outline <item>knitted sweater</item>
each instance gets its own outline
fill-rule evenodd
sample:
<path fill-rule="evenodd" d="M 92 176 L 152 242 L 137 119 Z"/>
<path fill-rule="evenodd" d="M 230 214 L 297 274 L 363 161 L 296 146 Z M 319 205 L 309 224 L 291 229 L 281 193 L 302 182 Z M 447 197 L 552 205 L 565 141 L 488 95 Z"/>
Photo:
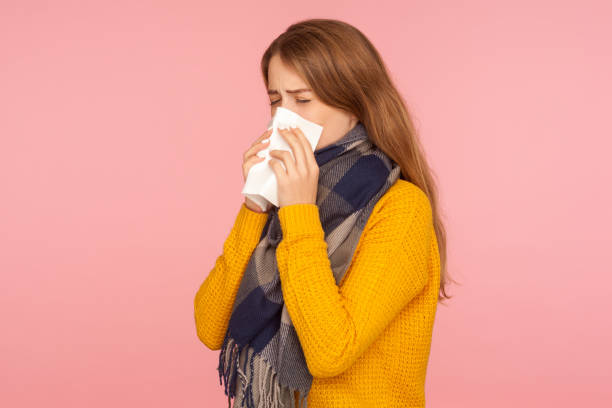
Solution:
<path fill-rule="evenodd" d="M 348 269 L 339 285 L 334 282 L 317 204 L 294 204 L 281 207 L 278 212 L 283 237 L 276 250 L 276 254 L 284 300 L 301 344 L 313 381 L 307 400 L 308 408 L 379 407 L 425 407 L 425 381 L 439 291 L 440 271 L 438 247 L 432 221 L 432 212 L 428 198 L 417 186 L 399 178 L 377 202 L 363 231 Z M 214 266 L 196 293 L 194 301 L 195 320 L 198 338 L 211 350 L 220 350 L 227 329 L 233 304 L 247 263 L 261 235 L 269 214 L 252 211 L 242 204 L 232 229 Z"/>

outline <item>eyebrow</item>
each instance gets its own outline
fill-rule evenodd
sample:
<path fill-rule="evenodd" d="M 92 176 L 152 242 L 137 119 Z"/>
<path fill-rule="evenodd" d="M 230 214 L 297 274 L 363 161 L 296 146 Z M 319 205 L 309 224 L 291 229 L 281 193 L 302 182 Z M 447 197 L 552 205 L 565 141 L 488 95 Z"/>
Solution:
<path fill-rule="evenodd" d="M 313 91 L 309 88 L 299 88 L 301 89 L 290 90 L 286 90 L 286 92 L 292 94 L 304 92 Z M 268 93 L 269 95 L 278 94 L 280 93 L 278 91 L 273 89 L 271 91 L 269 88 Z"/>

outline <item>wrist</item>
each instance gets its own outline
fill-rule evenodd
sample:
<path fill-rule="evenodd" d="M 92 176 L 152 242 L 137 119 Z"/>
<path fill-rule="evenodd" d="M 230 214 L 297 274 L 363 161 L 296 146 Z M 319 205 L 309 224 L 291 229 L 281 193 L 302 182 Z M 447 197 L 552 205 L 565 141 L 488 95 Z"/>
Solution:
<path fill-rule="evenodd" d="M 265 211 L 261 210 L 258 205 L 249 203 L 248 201 L 247 202 L 246 200 L 244 204 L 247 209 L 253 212 L 255 212 L 261 214 L 265 213 Z"/>

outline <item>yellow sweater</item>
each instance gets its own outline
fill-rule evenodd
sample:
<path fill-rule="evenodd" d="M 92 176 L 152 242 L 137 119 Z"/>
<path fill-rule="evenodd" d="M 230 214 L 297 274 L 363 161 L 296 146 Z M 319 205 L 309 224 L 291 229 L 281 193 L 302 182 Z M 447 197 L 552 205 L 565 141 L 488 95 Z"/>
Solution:
<path fill-rule="evenodd" d="M 276 254 L 284 300 L 301 344 L 313 382 L 307 400 L 308 408 L 425 407 L 425 381 L 439 291 L 440 269 L 438 246 L 433 227 L 431 207 L 427 196 L 415 185 L 399 178 L 376 204 L 361 236 L 349 268 L 339 286 L 335 282 L 330 266 L 317 204 L 297 204 L 281 207 L 278 213 L 284 237 L 277 247 Z M 211 350 L 220 350 L 227 329 L 233 304 L 244 271 L 263 230 L 268 214 L 253 212 L 242 204 L 234 225 L 213 268 L 196 293 L 194 302 L 195 322 L 199 339 Z"/>

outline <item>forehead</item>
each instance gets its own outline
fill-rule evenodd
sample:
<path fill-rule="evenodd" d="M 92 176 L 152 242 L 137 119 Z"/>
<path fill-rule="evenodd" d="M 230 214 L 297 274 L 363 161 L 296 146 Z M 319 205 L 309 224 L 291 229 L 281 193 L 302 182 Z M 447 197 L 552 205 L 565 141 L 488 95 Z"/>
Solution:
<path fill-rule="evenodd" d="M 298 74 L 298 73 L 288 66 L 284 64 L 277 54 L 270 59 L 268 70 L 268 75 L 269 89 L 279 90 L 305 88 L 308 88 L 307 84 L 302 79 Z"/>

